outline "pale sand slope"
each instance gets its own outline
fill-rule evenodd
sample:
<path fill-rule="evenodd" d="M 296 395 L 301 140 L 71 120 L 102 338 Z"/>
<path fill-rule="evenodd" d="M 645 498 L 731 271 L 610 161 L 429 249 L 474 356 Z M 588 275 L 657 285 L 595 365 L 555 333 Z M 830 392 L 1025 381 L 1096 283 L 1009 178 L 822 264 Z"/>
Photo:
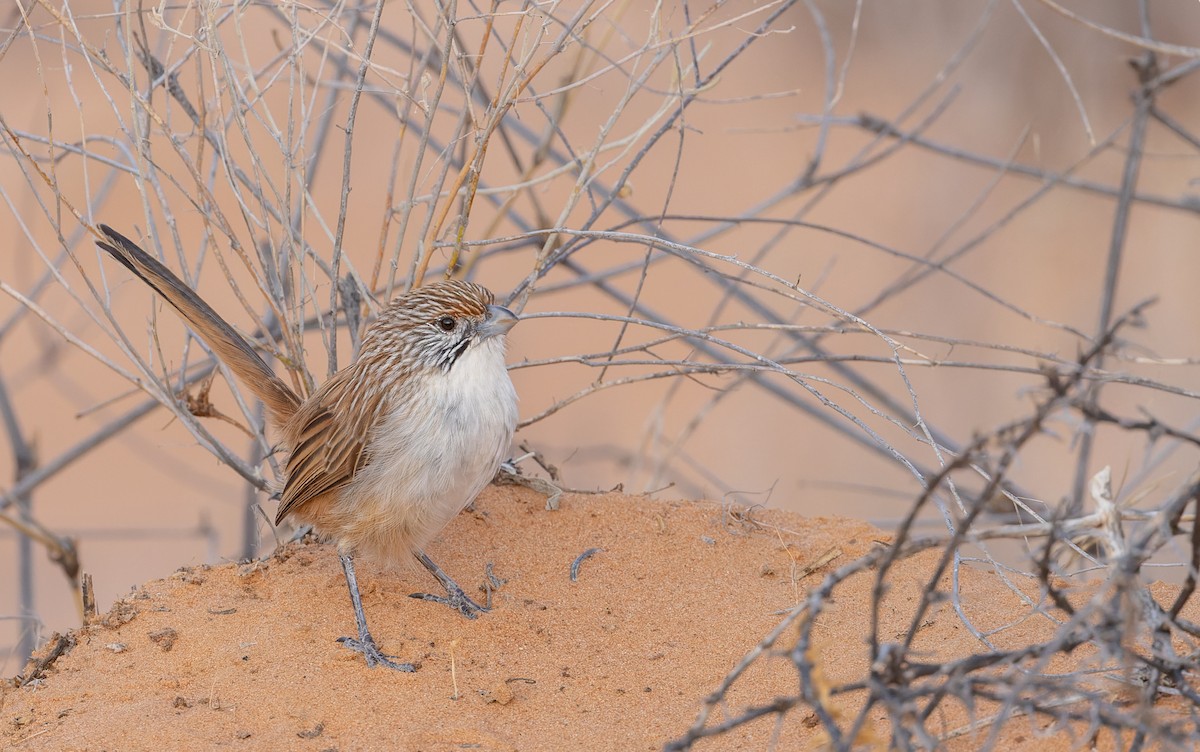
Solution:
<path fill-rule="evenodd" d="M 334 640 L 355 630 L 338 560 L 329 546 L 293 543 L 265 562 L 192 569 L 146 585 L 77 636 L 79 642 L 32 687 L 0 689 L 0 748 L 16 750 L 269 749 L 324 750 L 653 750 L 686 732 L 705 698 L 731 669 L 828 572 L 888 538 L 862 522 L 755 510 L 752 525 L 712 503 L 673 503 L 616 495 L 563 497 L 560 511 L 546 512 L 543 498 L 526 490 L 492 487 L 431 546 L 429 554 L 473 593 L 489 561 L 505 584 L 494 594 L 493 611 L 472 622 L 443 606 L 405 597 L 436 585 L 423 571 L 383 572 L 364 562 L 358 569 L 372 631 L 386 651 L 421 666 L 415 675 L 370 668 Z M 845 681 L 863 673 L 871 576 L 855 577 L 818 622 L 820 662 L 831 681 Z M 778 724 L 767 718 L 697 745 L 697 749 L 767 749 L 775 733 L 779 749 L 807 749 L 818 742 L 809 711 L 799 707 Z M 796 670 L 788 660 L 773 657 L 740 681 L 727 706 L 733 712 L 797 691 Z M 885 638 L 904 630 L 932 556 L 920 556 L 899 566 L 885 613 Z M 979 647 L 945 608 L 922 629 L 923 648 L 961 656 Z M 1019 604 L 1005 587 L 980 574 L 970 586 L 977 619 L 1002 624 Z M 833 548 L 843 552 L 832 564 L 798 581 L 792 575 Z M 1042 723 L 1021 723 L 1003 746 L 1017 749 Z M 571 561 L 593 546 L 604 549 L 582 563 L 577 583 L 569 580 Z M 886 739 L 886 720 L 879 714 L 873 731 Z"/>

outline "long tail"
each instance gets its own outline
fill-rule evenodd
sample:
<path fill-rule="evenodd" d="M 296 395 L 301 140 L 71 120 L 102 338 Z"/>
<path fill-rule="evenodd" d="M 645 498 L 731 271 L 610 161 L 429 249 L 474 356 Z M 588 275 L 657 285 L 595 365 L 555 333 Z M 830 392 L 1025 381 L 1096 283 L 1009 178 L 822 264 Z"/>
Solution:
<path fill-rule="evenodd" d="M 191 328 L 264 404 L 277 425 L 283 425 L 294 415 L 301 403 L 297 394 L 275 375 L 272 370 L 247 342 L 203 300 L 168 269 L 130 240 L 102 223 L 98 228 L 105 239 L 96 244 L 141 279 L 179 312 Z"/>

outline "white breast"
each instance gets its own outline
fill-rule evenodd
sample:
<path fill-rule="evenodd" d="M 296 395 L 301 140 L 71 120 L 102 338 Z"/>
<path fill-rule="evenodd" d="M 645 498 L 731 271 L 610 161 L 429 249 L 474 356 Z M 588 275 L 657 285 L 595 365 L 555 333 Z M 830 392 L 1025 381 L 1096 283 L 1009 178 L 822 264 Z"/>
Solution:
<path fill-rule="evenodd" d="M 516 394 L 505 365 L 503 337 L 495 337 L 473 344 L 448 371 L 422 376 L 421 402 L 397 405 L 378 427 L 371 439 L 371 462 L 358 472 L 343 501 L 357 510 L 361 520 L 354 535 L 343 536 L 344 546 L 394 562 L 425 545 L 490 482 L 508 451 L 518 417 Z"/>

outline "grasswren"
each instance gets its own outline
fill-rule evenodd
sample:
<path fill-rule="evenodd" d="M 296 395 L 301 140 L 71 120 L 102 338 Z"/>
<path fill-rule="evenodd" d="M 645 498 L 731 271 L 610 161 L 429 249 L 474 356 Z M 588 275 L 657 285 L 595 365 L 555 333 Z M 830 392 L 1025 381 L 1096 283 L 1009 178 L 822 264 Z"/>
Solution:
<path fill-rule="evenodd" d="M 420 594 L 414 596 L 446 603 L 470 618 L 487 609 L 475 602 L 422 551 L 425 545 L 490 482 L 509 447 L 517 420 L 516 395 L 504 361 L 505 334 L 519 319 L 508 309 L 494 304 L 494 295 L 480 285 L 454 280 L 432 283 L 396 297 L 365 331 L 358 358 L 304 399 L 278 377 L 249 343 L 174 274 L 129 239 L 102 224 L 98 244 L 178 310 L 190 327 L 263 403 L 288 455 L 276 525 L 289 516 L 336 543 L 355 612 L 358 636 L 340 641 L 364 656 L 367 663 L 412 672 L 413 665 L 395 662 L 381 652 L 368 630 L 352 558 L 362 553 L 388 563 L 416 557 L 445 587 L 446 597 Z"/>

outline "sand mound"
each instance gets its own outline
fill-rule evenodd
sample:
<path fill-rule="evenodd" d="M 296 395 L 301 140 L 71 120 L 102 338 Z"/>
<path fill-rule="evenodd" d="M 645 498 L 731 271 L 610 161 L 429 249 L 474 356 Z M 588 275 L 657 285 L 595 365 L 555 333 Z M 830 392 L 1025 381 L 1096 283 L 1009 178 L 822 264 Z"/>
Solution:
<path fill-rule="evenodd" d="M 409 749 L 414 750 L 657 749 L 688 730 L 703 700 L 732 668 L 823 575 L 805 566 L 838 549 L 837 567 L 887 538 L 865 523 L 756 511 L 751 522 L 710 503 L 671 503 L 616 495 L 563 497 L 560 511 L 546 512 L 543 498 L 526 490 L 492 487 L 430 547 L 430 555 L 472 591 L 490 562 L 504 585 L 492 595 L 493 611 L 471 622 L 442 606 L 405 597 L 434 584 L 424 572 L 380 572 L 364 561 L 359 571 L 371 628 L 384 650 L 420 667 L 415 675 L 370 668 L 334 640 L 355 630 L 337 558 L 327 545 L 292 543 L 264 562 L 193 568 L 147 584 L 74 636 L 74 646 L 31 685 L 0 694 L 0 737 L 5 749 Z M 865 667 L 865 632 L 871 580 L 864 576 L 819 621 L 822 666 L 843 680 Z M 807 748 L 818 742 L 815 719 L 801 707 L 778 722 L 769 717 L 698 745 L 700 749 Z M 775 657 L 752 670 L 728 697 L 734 711 L 797 691 L 796 671 L 790 661 Z M 923 631 L 927 644 L 949 651 L 970 651 L 973 643 L 948 612 L 940 612 Z M 894 604 L 913 597 L 932 558 L 922 555 L 902 564 L 894 584 Z M 981 577 L 970 588 L 995 587 L 995 593 L 973 592 L 1001 622 L 1015 596 Z M 909 615 L 900 607 L 888 609 L 889 629 L 903 629 Z M 577 582 L 570 579 L 572 561 L 592 547 L 602 549 L 580 564 Z M 881 713 L 876 730 L 886 739 L 886 720 Z"/>

